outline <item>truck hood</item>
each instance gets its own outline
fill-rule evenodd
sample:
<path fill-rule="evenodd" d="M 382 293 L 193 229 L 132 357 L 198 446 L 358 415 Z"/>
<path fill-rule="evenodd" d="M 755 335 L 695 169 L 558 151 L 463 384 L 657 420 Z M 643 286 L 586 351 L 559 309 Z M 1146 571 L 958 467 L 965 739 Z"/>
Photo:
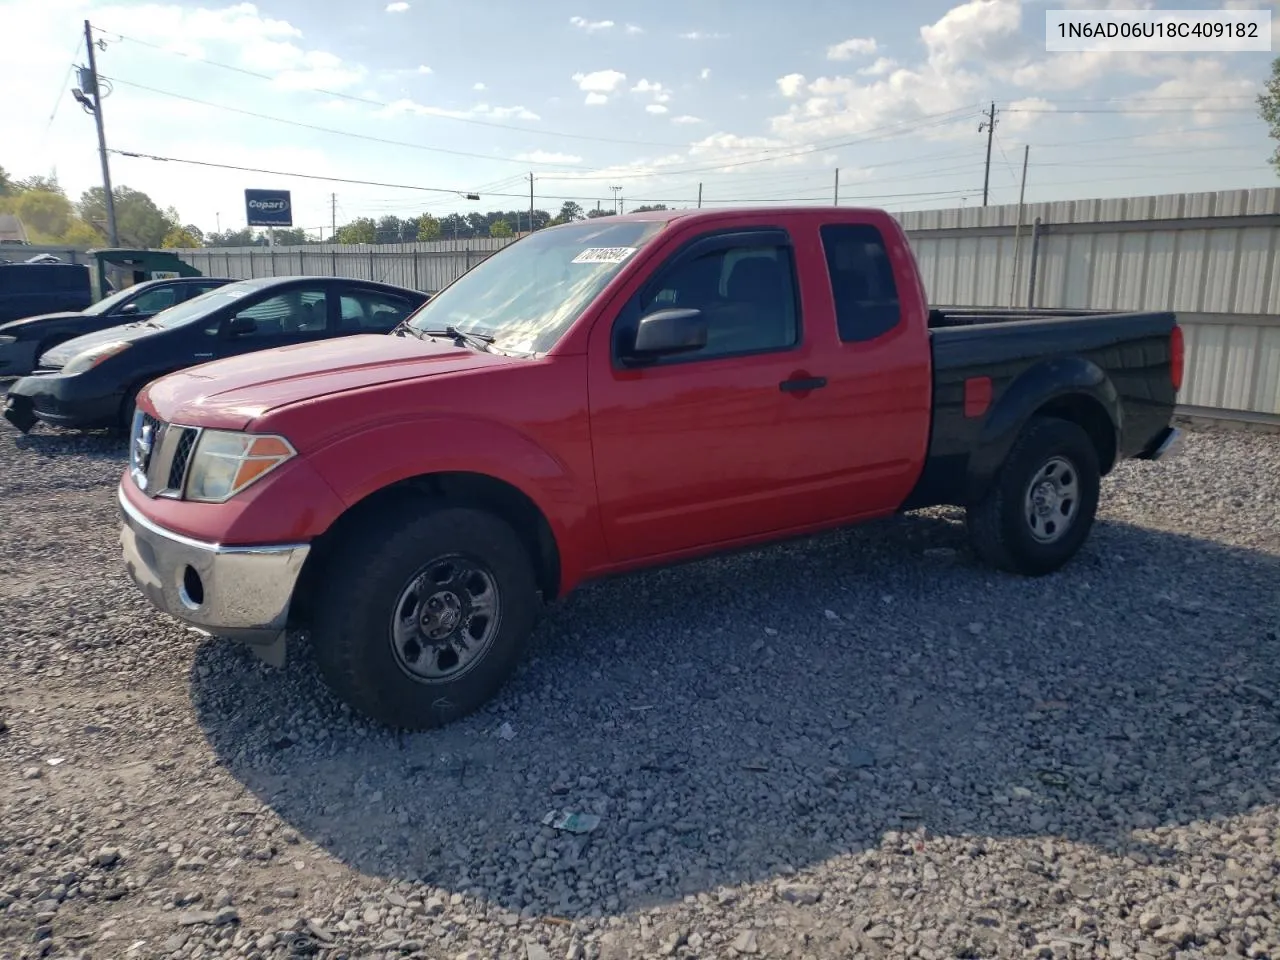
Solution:
<path fill-rule="evenodd" d="M 71 319 L 82 317 L 82 313 L 75 311 L 64 311 L 37 315 L 10 321 L 0 324 L 0 335 L 16 336 L 21 337 L 25 328 L 43 321 Z"/>
<path fill-rule="evenodd" d="M 92 348 L 118 342 L 132 342 L 167 331 L 141 322 L 135 322 L 102 330 L 72 338 L 46 351 L 40 359 L 41 366 L 60 368 L 64 366 L 75 356 Z"/>
<path fill-rule="evenodd" d="M 447 343 L 385 334 L 364 334 L 293 346 L 275 348 L 211 362 L 163 377 L 150 385 L 149 397 L 161 419 L 189 425 L 241 429 L 270 411 L 294 403 L 378 385 L 504 365 L 520 361 Z"/>

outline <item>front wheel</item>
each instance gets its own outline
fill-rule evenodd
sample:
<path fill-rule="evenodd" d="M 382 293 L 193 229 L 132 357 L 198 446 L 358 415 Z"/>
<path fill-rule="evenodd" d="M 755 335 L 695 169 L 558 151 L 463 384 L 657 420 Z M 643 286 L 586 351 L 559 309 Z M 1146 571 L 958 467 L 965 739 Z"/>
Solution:
<path fill-rule="evenodd" d="M 1043 417 L 1032 420 L 1015 443 L 987 494 L 966 512 L 970 535 L 975 552 L 987 563 L 1007 571 L 1034 576 L 1048 574 L 1064 566 L 1079 550 L 1094 523 L 1100 490 L 1099 458 L 1090 436 L 1077 424 L 1056 418 Z"/>
<path fill-rule="evenodd" d="M 319 668 L 336 695 L 375 721 L 403 729 L 436 729 L 473 711 L 492 698 L 511 675 L 536 620 L 539 598 L 535 573 L 527 550 L 513 529 L 503 520 L 483 510 L 448 506 L 424 507 L 385 514 L 339 545 L 320 582 L 312 633 Z"/>

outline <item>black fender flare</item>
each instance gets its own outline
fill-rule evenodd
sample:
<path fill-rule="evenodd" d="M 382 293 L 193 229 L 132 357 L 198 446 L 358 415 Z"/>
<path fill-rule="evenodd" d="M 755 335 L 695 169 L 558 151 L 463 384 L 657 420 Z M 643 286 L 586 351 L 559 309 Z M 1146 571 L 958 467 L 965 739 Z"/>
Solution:
<path fill-rule="evenodd" d="M 988 413 L 969 461 L 966 483 L 968 502 L 973 503 L 982 499 L 999 472 L 1016 440 L 1031 419 L 1041 413 L 1057 415 L 1081 424 L 1104 447 L 1101 456 L 1103 473 L 1110 469 L 1106 452 L 1117 450 L 1123 423 L 1123 409 L 1118 391 L 1106 372 L 1094 362 L 1081 357 L 1049 358 L 1028 368 L 1012 381 Z"/>

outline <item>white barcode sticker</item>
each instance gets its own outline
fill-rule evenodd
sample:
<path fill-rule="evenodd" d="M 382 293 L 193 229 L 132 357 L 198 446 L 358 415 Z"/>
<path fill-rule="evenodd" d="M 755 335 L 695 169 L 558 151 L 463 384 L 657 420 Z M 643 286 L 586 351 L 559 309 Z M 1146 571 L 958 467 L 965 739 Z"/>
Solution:
<path fill-rule="evenodd" d="M 572 263 L 621 263 L 635 252 L 637 248 L 627 247 L 613 247 L 609 248 L 586 248 L 573 259 Z"/>

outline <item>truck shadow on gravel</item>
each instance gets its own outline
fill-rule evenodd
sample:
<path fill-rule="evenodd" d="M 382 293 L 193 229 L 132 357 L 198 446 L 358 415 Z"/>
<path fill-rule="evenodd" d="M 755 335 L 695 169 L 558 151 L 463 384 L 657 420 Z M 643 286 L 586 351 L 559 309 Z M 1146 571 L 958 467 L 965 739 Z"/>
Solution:
<path fill-rule="evenodd" d="M 494 907 L 527 914 L 612 914 L 730 885 L 776 879 L 886 843 L 910 853 L 913 830 L 968 839 L 970 856 L 1009 839 L 1059 837 L 1144 861 L 1177 859 L 1170 839 L 1148 830 L 1235 816 L 1277 800 L 1280 754 L 1280 664 L 1276 656 L 1278 557 L 1118 523 L 1101 523 L 1079 560 L 1055 577 L 1030 581 L 992 573 L 968 555 L 957 513 L 935 510 L 795 544 L 591 586 L 550 611 L 519 674 L 488 709 L 436 734 L 395 735 L 354 722 L 323 689 L 306 651 L 283 672 L 269 670 L 231 643 L 204 642 L 191 672 L 195 707 L 219 762 L 296 830 L 357 871 L 477 895 Z M 577 837 L 541 826 L 543 815 L 559 808 L 601 815 L 596 831 Z"/>

